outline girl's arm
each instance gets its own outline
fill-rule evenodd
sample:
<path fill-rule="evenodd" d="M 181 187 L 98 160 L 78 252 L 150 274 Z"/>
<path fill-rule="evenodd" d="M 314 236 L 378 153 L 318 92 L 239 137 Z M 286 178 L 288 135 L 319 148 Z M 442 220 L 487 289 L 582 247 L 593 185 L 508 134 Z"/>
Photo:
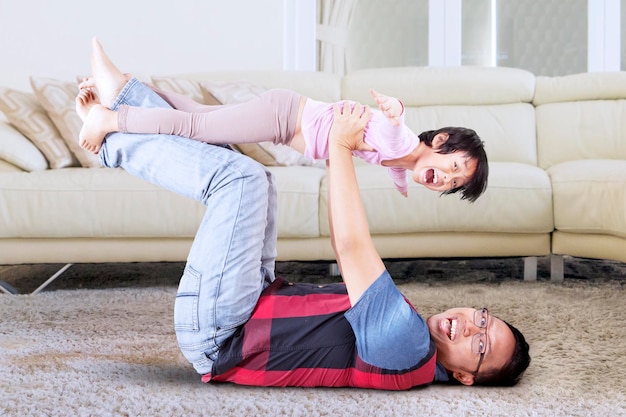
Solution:
<path fill-rule="evenodd" d="M 387 159 L 393 159 L 400 158 L 409 154 L 416 148 L 419 142 L 419 138 L 409 129 L 404 124 L 404 106 L 399 99 L 381 94 L 370 88 L 370 93 L 374 97 L 379 108 L 389 123 L 381 122 L 379 131 L 381 138 L 376 141 L 376 148 Z M 404 197 L 408 197 L 408 185 L 406 175 L 406 170 L 396 167 L 391 167 L 387 170 L 393 181 L 396 188 Z"/>
<path fill-rule="evenodd" d="M 394 126 L 400 126 L 403 121 L 404 110 L 404 106 L 401 101 L 397 98 L 384 95 L 379 93 L 373 89 L 370 89 L 370 93 L 375 100 L 379 108 L 384 115 L 389 119 L 390 123 Z"/>
<path fill-rule="evenodd" d="M 404 106 L 399 99 L 381 94 L 370 88 L 370 93 L 374 98 L 380 110 L 387 119 L 381 121 L 377 124 L 379 130 L 368 134 L 369 136 L 374 135 L 380 135 L 380 138 L 372 138 L 371 141 L 376 143 L 376 149 L 387 159 L 396 159 L 404 156 L 412 152 L 419 142 L 418 137 L 404 125 Z"/>
<path fill-rule="evenodd" d="M 368 288 L 384 271 L 385 267 L 373 244 L 369 231 L 368 223 L 359 192 L 352 156 L 352 150 L 362 147 L 363 130 L 370 117 L 369 107 L 363 113 L 361 104 L 356 104 L 352 110 L 347 103 L 342 107 L 334 104 L 334 121 L 329 134 L 329 162 L 328 166 L 329 182 L 328 208 L 332 243 L 343 279 L 346 285 L 351 304 L 354 305 Z"/>

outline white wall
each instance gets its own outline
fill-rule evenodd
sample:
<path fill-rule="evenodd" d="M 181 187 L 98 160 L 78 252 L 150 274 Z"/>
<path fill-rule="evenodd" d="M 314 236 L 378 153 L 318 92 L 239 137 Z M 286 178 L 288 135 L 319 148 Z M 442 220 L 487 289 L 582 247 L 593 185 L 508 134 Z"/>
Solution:
<path fill-rule="evenodd" d="M 76 75 L 89 73 L 90 38 L 95 35 L 100 39 L 112 60 L 122 71 L 142 75 L 166 75 L 178 73 L 213 70 L 246 69 L 282 69 L 284 58 L 284 0 L 108 0 L 95 2 L 76 0 L 0 0 L 0 85 L 30 91 L 29 76 L 34 75 L 74 81 Z"/>

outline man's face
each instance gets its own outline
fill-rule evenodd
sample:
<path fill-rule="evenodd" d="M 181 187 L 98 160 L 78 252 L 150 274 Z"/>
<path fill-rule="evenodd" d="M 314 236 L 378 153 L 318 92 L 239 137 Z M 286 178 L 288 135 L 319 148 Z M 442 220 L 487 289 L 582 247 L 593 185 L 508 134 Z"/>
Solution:
<path fill-rule="evenodd" d="M 465 185 L 470 181 L 476 170 L 477 165 L 475 160 L 468 158 L 465 153 L 459 151 L 448 154 L 441 154 L 436 152 L 448 138 L 448 133 L 439 133 L 433 138 L 432 147 L 426 147 L 417 162 L 412 171 L 412 178 L 414 182 L 424 185 L 428 189 L 441 192 L 450 190 Z"/>
<path fill-rule="evenodd" d="M 481 311 L 473 308 L 454 308 L 442 313 L 429 317 L 427 321 L 431 337 L 435 341 L 437 348 L 437 359 L 448 371 L 452 372 L 453 376 L 463 384 L 470 385 L 474 383 L 475 372 L 479 362 L 480 356 L 472 346 L 473 338 L 476 345 L 475 336 L 486 332 L 486 342 L 483 361 L 480 367 L 479 374 L 490 369 L 501 368 L 511 359 L 515 345 L 515 338 L 508 326 L 501 320 L 489 314 L 485 328 L 480 328 L 474 321 L 476 311 Z"/>

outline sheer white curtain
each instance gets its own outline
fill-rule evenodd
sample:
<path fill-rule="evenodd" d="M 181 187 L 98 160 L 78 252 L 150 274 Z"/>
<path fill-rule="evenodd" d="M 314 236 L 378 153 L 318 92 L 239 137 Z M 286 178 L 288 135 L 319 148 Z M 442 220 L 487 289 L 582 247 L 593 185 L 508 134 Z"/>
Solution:
<path fill-rule="evenodd" d="M 329 72 L 340 75 L 344 75 L 349 68 L 346 59 L 346 51 L 348 40 L 348 30 L 358 0 L 317 0 L 318 14 L 318 23 L 316 33 L 316 37 L 319 47 L 318 71 Z"/>

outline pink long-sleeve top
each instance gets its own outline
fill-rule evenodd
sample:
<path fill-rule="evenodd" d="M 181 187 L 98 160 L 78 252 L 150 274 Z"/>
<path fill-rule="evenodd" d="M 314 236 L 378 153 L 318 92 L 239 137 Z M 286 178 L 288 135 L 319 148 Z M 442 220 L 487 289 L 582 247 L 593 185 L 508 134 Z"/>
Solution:
<path fill-rule="evenodd" d="M 383 161 L 396 159 L 407 155 L 419 145 L 419 137 L 404 125 L 404 111 L 401 117 L 401 122 L 398 126 L 394 126 L 381 111 L 372 109 L 372 115 L 364 131 L 364 141 L 375 149 L 375 151 L 353 151 L 353 155 L 358 157 L 371 164 L 382 165 Z M 301 126 L 303 135 L 306 143 L 305 156 L 314 159 L 327 159 L 329 154 L 328 143 L 329 133 L 334 117 L 332 103 L 323 102 L 307 99 L 303 112 Z M 407 183 L 406 168 L 389 167 L 388 172 L 392 179 L 397 190 L 405 194 L 408 187 Z M 355 102 L 349 102 L 352 106 Z"/>

